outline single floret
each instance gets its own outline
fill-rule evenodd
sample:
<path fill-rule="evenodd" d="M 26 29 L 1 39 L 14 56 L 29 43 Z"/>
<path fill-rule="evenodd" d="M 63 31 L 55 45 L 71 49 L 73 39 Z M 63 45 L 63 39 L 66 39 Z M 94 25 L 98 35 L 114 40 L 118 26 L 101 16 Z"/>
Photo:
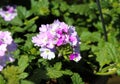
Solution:
<path fill-rule="evenodd" d="M 17 17 L 17 11 L 15 6 L 11 6 L 10 5 L 6 6 L 0 9 L 0 16 L 6 21 L 10 21 L 15 18 L 16 15 Z"/>

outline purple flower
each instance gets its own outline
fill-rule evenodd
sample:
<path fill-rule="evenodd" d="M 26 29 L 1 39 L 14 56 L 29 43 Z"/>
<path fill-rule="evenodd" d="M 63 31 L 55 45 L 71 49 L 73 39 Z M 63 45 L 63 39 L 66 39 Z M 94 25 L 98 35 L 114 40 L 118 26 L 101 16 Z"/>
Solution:
<path fill-rule="evenodd" d="M 4 31 L 0 31 L 0 72 L 2 70 L 5 65 L 6 67 L 6 63 L 9 62 L 13 62 L 14 61 L 14 57 L 13 59 L 11 52 L 15 50 L 16 50 L 17 46 L 16 48 L 16 45 L 13 40 L 11 36 L 11 33 L 7 31 L 2 32 Z"/>
<path fill-rule="evenodd" d="M 65 40 L 66 39 L 64 35 L 61 35 L 61 36 L 58 40 L 56 45 L 59 46 L 63 45 Z"/>
<path fill-rule="evenodd" d="M 4 56 L 6 51 L 7 51 L 7 44 L 1 44 L 0 47 L 0 56 Z"/>
<path fill-rule="evenodd" d="M 1 39 L 2 43 L 9 44 L 7 45 L 11 44 L 13 40 L 11 36 L 11 33 L 7 31 L 3 32 L 4 31 L 0 31 L 0 41 Z"/>
<path fill-rule="evenodd" d="M 2 71 L 3 67 L 4 66 L 0 65 L 0 71 Z"/>
<path fill-rule="evenodd" d="M 8 6 L 10 5 L 6 6 L 0 9 L 0 14 L 2 18 L 6 21 L 10 21 L 15 18 L 16 15 L 17 17 L 17 11 L 15 7 L 16 6 Z"/>
<path fill-rule="evenodd" d="M 10 37 L 11 33 L 7 31 L 4 32 L 0 31 L 0 56 L 4 56 L 6 51 L 7 51 L 7 46 L 11 44 L 13 40 L 11 36 Z"/>
<path fill-rule="evenodd" d="M 13 40 L 11 44 L 7 46 L 7 51 L 10 52 L 15 51 L 17 48 L 17 46 L 15 42 Z"/>
<path fill-rule="evenodd" d="M 45 59 L 51 60 L 51 59 L 55 58 L 55 53 L 51 50 L 47 48 L 40 48 L 40 52 L 42 57 Z"/>
<path fill-rule="evenodd" d="M 78 46 L 79 41 L 80 41 L 77 35 L 77 32 L 75 31 L 75 27 L 71 26 L 69 26 L 63 22 L 58 21 L 60 20 L 56 20 L 51 24 L 41 25 L 41 27 L 39 27 L 39 34 L 35 35 L 37 36 L 32 37 L 32 41 L 36 47 L 37 46 L 40 47 L 41 55 L 43 58 L 48 59 L 49 59 L 49 60 L 55 57 L 55 55 L 52 54 L 54 54 L 51 50 L 54 49 L 56 49 L 56 47 L 59 47 L 63 45 L 70 44 L 71 47 L 73 47 L 73 51 L 72 52 L 76 51 L 77 47 L 76 49 L 75 46 Z M 52 58 L 52 55 L 54 56 Z M 75 62 L 77 60 L 76 58 Z M 58 54 L 59 56 L 59 51 Z M 79 53 L 78 51 L 77 53 Z"/>
<path fill-rule="evenodd" d="M 41 27 L 39 27 L 39 31 L 42 32 L 46 32 L 50 26 L 48 24 L 46 25 L 41 25 Z"/>
<path fill-rule="evenodd" d="M 70 54 L 69 59 L 71 60 L 75 60 L 73 61 L 78 62 L 81 58 L 80 54 L 78 53 L 74 53 Z"/>
<path fill-rule="evenodd" d="M 72 45 L 76 45 L 78 41 L 76 37 L 75 36 L 71 36 L 70 35 L 69 40 Z"/>
<path fill-rule="evenodd" d="M 32 42 L 36 44 L 34 45 L 37 46 L 43 47 L 47 45 L 48 41 L 48 37 L 46 33 L 41 33 L 36 36 L 32 38 Z"/>
<path fill-rule="evenodd" d="M 6 65 L 7 62 L 13 62 L 14 60 L 14 59 L 10 53 L 5 54 L 4 56 L 0 56 L 0 71 L 2 71 L 2 70 Z"/>

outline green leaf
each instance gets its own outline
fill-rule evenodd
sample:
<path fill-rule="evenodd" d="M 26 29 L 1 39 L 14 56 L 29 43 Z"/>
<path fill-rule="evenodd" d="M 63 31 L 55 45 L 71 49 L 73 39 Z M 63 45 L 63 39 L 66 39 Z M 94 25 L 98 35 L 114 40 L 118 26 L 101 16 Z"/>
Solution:
<path fill-rule="evenodd" d="M 100 33 L 96 32 L 90 33 L 92 32 L 87 31 L 83 31 L 85 32 L 81 33 L 81 37 L 80 35 L 81 39 L 81 41 L 88 43 L 99 41 L 101 38 L 101 37 Z"/>
<path fill-rule="evenodd" d="M 26 72 L 22 73 L 19 75 L 20 80 L 21 79 L 23 79 L 27 77 L 28 75 L 28 73 L 24 73 Z"/>
<path fill-rule="evenodd" d="M 66 17 L 64 14 L 64 18 L 67 23 L 67 24 L 72 25 L 74 23 L 74 19 L 72 18 Z"/>
<path fill-rule="evenodd" d="M 22 20 L 17 16 L 12 20 L 9 22 L 13 25 L 22 26 L 23 24 Z"/>
<path fill-rule="evenodd" d="M 99 22 L 92 24 L 97 28 L 99 32 L 103 33 L 102 22 Z"/>
<path fill-rule="evenodd" d="M 19 43 L 24 42 L 23 38 L 17 37 L 19 38 L 16 38 L 14 39 L 15 43 Z"/>
<path fill-rule="evenodd" d="M 25 45 L 20 47 L 26 52 L 30 52 L 30 48 L 31 50 L 33 46 L 33 44 L 31 40 L 31 39 L 34 34 L 26 34 L 25 37 L 27 38 L 24 44 Z"/>
<path fill-rule="evenodd" d="M 117 54 L 117 49 L 115 47 L 112 43 L 105 42 L 105 43 L 101 41 L 102 42 L 99 42 L 98 46 L 95 47 L 95 46 L 92 47 L 92 51 L 95 52 L 93 53 L 97 55 L 96 59 L 99 63 L 101 68 L 105 65 L 108 64 L 112 63 L 110 62 L 118 63 L 120 58 L 118 52 Z"/>
<path fill-rule="evenodd" d="M 61 72 L 65 75 L 72 75 L 73 73 L 73 72 L 69 70 L 65 70 Z"/>
<path fill-rule="evenodd" d="M 82 4 L 78 5 L 74 4 L 75 5 L 71 5 L 69 8 L 69 12 L 71 13 L 83 15 L 88 15 L 89 11 L 91 10 L 87 8 L 89 8 L 89 4 Z"/>
<path fill-rule="evenodd" d="M 24 30 L 30 31 L 28 30 L 31 29 L 34 24 L 35 26 L 35 21 L 34 20 L 30 20 L 25 22 L 26 26 L 24 28 Z"/>
<path fill-rule="evenodd" d="M 47 0 L 42 0 L 34 1 L 36 0 L 31 0 L 31 12 L 32 12 L 36 15 L 48 15 L 49 13 L 49 1 Z"/>
<path fill-rule="evenodd" d="M 72 84 L 84 84 L 84 81 L 83 83 L 82 79 L 78 73 L 74 73 L 71 78 L 72 80 Z"/>
<path fill-rule="evenodd" d="M 55 1 L 51 1 L 51 3 L 53 7 L 51 8 L 55 9 L 58 9 L 59 7 L 60 1 L 56 0 Z"/>
<path fill-rule="evenodd" d="M 120 76 L 120 69 L 117 70 L 117 75 Z"/>
<path fill-rule="evenodd" d="M 18 59 L 19 58 L 20 50 L 18 49 L 16 50 L 12 53 L 14 56 L 14 58 Z"/>
<path fill-rule="evenodd" d="M 62 66 L 62 63 L 60 62 L 56 62 L 58 63 L 54 64 L 54 68 L 57 70 L 60 70 Z"/>
<path fill-rule="evenodd" d="M 64 75 L 72 75 L 72 71 L 65 69 L 67 70 L 61 70 L 62 66 L 62 63 L 60 62 L 56 62 L 58 63 L 54 64 L 54 67 L 48 67 L 47 70 L 47 75 L 51 78 L 58 78 Z"/>
<path fill-rule="evenodd" d="M 91 32 L 84 30 L 86 31 L 82 32 L 80 36 L 81 40 L 81 45 L 80 46 L 81 50 L 89 50 L 91 47 L 92 46 L 91 43 L 98 42 L 101 38 L 101 37 L 100 33 L 96 32 L 91 33 Z"/>
<path fill-rule="evenodd" d="M 5 84 L 5 81 L 2 75 L 0 75 L 0 84 Z"/>
<path fill-rule="evenodd" d="M 17 8 L 18 16 L 21 18 L 19 19 L 24 19 L 28 17 L 32 14 L 31 12 L 26 10 L 26 8 L 22 6 L 18 6 Z"/>
<path fill-rule="evenodd" d="M 38 27 L 34 24 L 33 26 L 32 24 L 32 27 L 28 29 L 28 31 L 33 32 L 35 32 L 37 28 Z"/>
<path fill-rule="evenodd" d="M 17 84 L 19 84 L 19 79 L 20 81 L 19 76 L 20 73 L 18 67 L 14 66 L 7 66 L 2 72 L 7 81 L 7 84 L 14 84 L 12 83 Z"/>
<path fill-rule="evenodd" d="M 18 32 L 24 32 L 24 29 L 20 27 L 16 26 L 13 26 L 11 29 L 13 33 Z"/>
<path fill-rule="evenodd" d="M 20 72 L 23 72 L 28 65 L 28 56 L 24 55 L 22 55 L 19 60 L 18 63 L 19 68 Z"/>
<path fill-rule="evenodd" d="M 55 70 L 54 68 L 47 68 L 47 75 L 51 78 L 58 78 L 62 76 L 63 76 L 63 75 L 62 71 Z"/>
<path fill-rule="evenodd" d="M 66 11 L 69 7 L 67 3 L 63 1 L 63 2 L 60 3 L 60 9 L 62 12 Z"/>
<path fill-rule="evenodd" d="M 28 52 L 30 51 L 27 49 L 31 49 L 32 48 L 32 44 L 31 40 L 26 40 L 25 44 L 23 45 L 25 46 L 20 47 L 25 51 L 28 50 L 27 53 Z"/>
<path fill-rule="evenodd" d="M 60 11 L 56 9 L 52 9 L 52 14 L 56 16 L 60 16 Z"/>
<path fill-rule="evenodd" d="M 80 45 L 80 49 L 81 51 L 88 50 L 92 47 L 91 46 L 85 43 L 81 43 Z"/>
<path fill-rule="evenodd" d="M 36 84 L 32 82 L 27 80 L 21 80 L 21 84 Z"/>

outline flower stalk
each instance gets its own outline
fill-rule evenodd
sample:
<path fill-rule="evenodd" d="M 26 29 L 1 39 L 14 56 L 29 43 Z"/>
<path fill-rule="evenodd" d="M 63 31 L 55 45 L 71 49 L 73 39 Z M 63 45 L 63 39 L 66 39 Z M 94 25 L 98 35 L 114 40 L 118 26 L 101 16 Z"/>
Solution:
<path fill-rule="evenodd" d="M 99 0 L 96 0 L 96 2 L 98 6 L 98 8 L 100 15 L 102 23 L 104 33 L 104 37 L 105 41 L 108 41 L 107 33 L 104 20 L 101 7 L 100 2 Z"/>

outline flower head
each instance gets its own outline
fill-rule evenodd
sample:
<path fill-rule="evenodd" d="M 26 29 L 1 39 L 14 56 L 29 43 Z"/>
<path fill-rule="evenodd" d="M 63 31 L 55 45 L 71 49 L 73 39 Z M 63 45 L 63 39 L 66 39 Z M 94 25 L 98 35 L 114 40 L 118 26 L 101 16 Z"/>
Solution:
<path fill-rule="evenodd" d="M 78 44 L 80 40 L 79 39 L 77 35 L 77 32 L 75 31 L 75 27 L 71 26 L 68 25 L 63 22 L 58 21 L 60 20 L 56 20 L 51 24 L 41 25 L 41 27 L 39 27 L 39 34 L 35 35 L 37 36 L 32 37 L 32 41 L 36 47 L 37 46 L 40 47 L 41 56 L 46 59 L 50 59 L 49 60 L 55 57 L 55 53 L 54 55 L 55 52 L 50 51 L 53 49 L 57 49 L 55 48 L 58 47 L 65 45 L 70 44 L 71 47 L 73 47 L 73 51 L 72 51 L 73 53 L 76 49 L 75 46 L 79 46 Z M 60 54 L 58 51 L 58 55 Z M 77 59 L 75 56 L 76 59 L 75 62 Z M 79 53 L 78 51 L 77 53 Z"/>
<path fill-rule="evenodd" d="M 0 9 L 0 14 L 2 18 L 6 21 L 10 21 L 15 18 L 16 15 L 17 17 L 17 11 L 15 7 L 16 6 L 12 6 L 8 5 L 9 6 L 6 6 Z"/>
<path fill-rule="evenodd" d="M 4 31 L 0 31 L 0 72 L 2 70 L 5 65 L 6 67 L 6 62 L 13 62 L 14 61 L 14 57 L 13 59 L 11 52 L 15 50 L 16 50 L 17 46 L 16 48 L 16 45 L 13 40 L 11 36 L 11 33 L 7 31 L 2 32 Z"/>

